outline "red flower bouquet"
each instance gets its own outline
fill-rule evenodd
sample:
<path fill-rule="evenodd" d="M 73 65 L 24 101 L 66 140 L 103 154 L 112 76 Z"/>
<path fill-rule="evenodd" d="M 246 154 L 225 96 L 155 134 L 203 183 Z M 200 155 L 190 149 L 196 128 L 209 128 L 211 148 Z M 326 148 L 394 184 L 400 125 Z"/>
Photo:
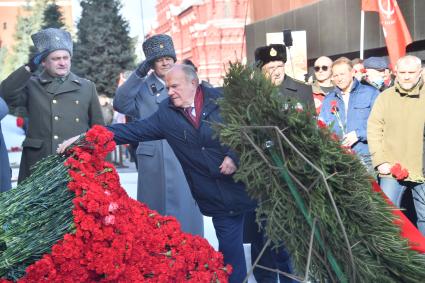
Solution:
<path fill-rule="evenodd" d="M 400 181 L 404 180 L 405 179 L 409 176 L 409 173 L 407 169 L 402 167 L 399 163 L 397 163 L 392 166 L 390 171 L 393 177 Z"/>
<path fill-rule="evenodd" d="M 118 175 L 113 165 L 103 160 L 114 147 L 113 134 L 100 126 L 95 126 L 67 152 L 71 155 L 64 164 L 69 168 L 70 181 L 67 186 L 75 195 L 72 212 L 74 231 L 64 235 L 62 239 L 51 247 L 51 252 L 27 267 L 25 276 L 19 279 L 19 283 L 42 282 L 181 282 L 226 282 L 231 270 L 231 266 L 224 266 L 222 254 L 214 250 L 205 239 L 181 232 L 179 223 L 174 217 L 162 216 L 139 202 L 130 198 L 120 184 Z"/>

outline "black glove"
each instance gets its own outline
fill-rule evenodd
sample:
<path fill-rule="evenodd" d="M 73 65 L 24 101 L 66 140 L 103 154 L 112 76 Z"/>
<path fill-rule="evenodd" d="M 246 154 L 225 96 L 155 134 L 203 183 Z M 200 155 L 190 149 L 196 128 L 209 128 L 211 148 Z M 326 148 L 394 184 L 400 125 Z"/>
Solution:
<path fill-rule="evenodd" d="M 36 71 L 42 60 L 48 55 L 49 51 L 47 50 L 44 51 L 36 54 L 29 60 L 29 62 L 25 65 L 28 66 L 31 72 L 32 72 Z"/>
<path fill-rule="evenodd" d="M 150 61 L 145 60 L 143 61 L 142 61 L 136 70 L 136 74 L 141 78 L 145 77 L 151 68 L 151 64 Z"/>

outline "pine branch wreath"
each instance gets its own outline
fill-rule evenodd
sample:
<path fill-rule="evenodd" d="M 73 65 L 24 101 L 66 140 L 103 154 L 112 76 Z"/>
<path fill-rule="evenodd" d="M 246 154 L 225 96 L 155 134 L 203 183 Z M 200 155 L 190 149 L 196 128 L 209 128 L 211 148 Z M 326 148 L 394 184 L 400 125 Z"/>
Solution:
<path fill-rule="evenodd" d="M 367 282 L 421 282 L 425 276 L 425 256 L 410 249 L 408 241 L 400 236 L 400 228 L 393 224 L 396 219 L 392 213 L 391 208 L 379 194 L 372 192 L 371 178 L 357 157 L 341 147 L 340 141 L 326 128 L 319 126 L 310 111 L 302 111 L 283 101 L 276 87 L 258 70 L 238 63 L 230 66 L 224 82 L 224 96 L 220 102 L 221 112 L 225 126 L 219 125 L 221 141 L 235 149 L 240 154 L 240 166 L 235 177 L 247 184 L 248 193 L 259 202 L 257 210 L 257 221 L 260 225 L 266 223 L 263 228 L 275 247 L 281 245 L 283 241 L 291 254 L 298 272 L 304 275 L 308 256 L 310 236 L 312 229 L 299 207 L 290 190 L 290 185 L 295 186 L 310 218 L 317 219 L 317 227 L 325 249 L 320 247 L 319 241 L 314 240 L 309 276 L 320 282 L 330 281 Z M 327 252 L 331 252 L 342 269 L 342 278 L 331 266 Z M 331 199 L 334 200 L 348 240 L 348 246 Z M 282 170 L 286 170 L 292 182 L 285 181 L 282 177 Z M 284 135 L 285 139 L 276 134 L 276 127 Z M 297 151 L 308 157 L 308 163 Z M 328 195 L 327 186 L 330 190 L 332 198 Z"/>

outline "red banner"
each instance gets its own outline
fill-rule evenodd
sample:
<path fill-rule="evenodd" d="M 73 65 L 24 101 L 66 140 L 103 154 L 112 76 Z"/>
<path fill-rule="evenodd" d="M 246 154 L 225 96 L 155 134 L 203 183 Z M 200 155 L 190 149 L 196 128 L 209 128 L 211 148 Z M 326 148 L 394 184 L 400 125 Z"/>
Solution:
<path fill-rule="evenodd" d="M 378 12 L 380 17 L 380 21 L 383 29 L 391 65 L 393 69 L 398 59 L 406 54 L 406 46 L 412 42 L 412 39 L 402 14 L 396 0 L 362 0 L 362 11 L 371 11 Z"/>
<path fill-rule="evenodd" d="M 399 226 L 401 231 L 400 232 L 402 237 L 408 240 L 411 249 L 423 254 L 425 253 L 425 238 L 403 213 L 400 209 L 396 209 L 394 206 L 395 209 L 391 211 L 396 218 L 395 225 Z M 372 181 L 372 187 L 373 191 L 379 193 L 386 201 L 389 205 L 393 206 L 393 203 L 389 199 L 384 193 L 376 181 Z"/>
<path fill-rule="evenodd" d="M 366 11 L 368 11 L 379 12 L 379 8 L 377 0 L 362 0 L 362 5 L 361 10 Z"/>

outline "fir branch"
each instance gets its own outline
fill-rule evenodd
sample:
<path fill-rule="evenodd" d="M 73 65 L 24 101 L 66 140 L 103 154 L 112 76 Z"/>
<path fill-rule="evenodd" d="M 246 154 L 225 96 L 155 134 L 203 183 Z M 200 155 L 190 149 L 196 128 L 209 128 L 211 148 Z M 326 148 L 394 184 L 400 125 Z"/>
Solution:
<path fill-rule="evenodd" d="M 267 219 L 267 223 L 263 228 L 275 246 L 281 245 L 283 241 L 293 257 L 297 271 L 301 274 L 305 273 L 311 228 L 298 208 L 286 182 L 280 178 L 279 170 L 267 151 L 260 153 L 255 149 L 247 137 L 260 149 L 270 140 L 278 152 L 282 146 L 281 157 L 292 178 L 300 183 L 294 182 L 302 199 L 307 205 L 309 216 L 318 220 L 318 227 L 326 249 L 331 251 L 350 282 L 421 282 L 425 276 L 425 256 L 409 248 L 407 240 L 400 236 L 400 228 L 393 224 L 394 217 L 389 206 L 379 194 L 372 192 L 370 176 L 357 157 L 344 152 L 339 141 L 332 140 L 330 130 L 319 129 L 312 114 L 305 111 L 296 111 L 294 107 L 283 103 L 276 87 L 256 69 L 235 64 L 230 67 L 224 82 L 224 98 L 220 101 L 221 113 L 226 126 L 219 127 L 221 141 L 235 149 L 240 154 L 240 167 L 235 177 L 246 183 L 249 195 L 258 200 L 257 223 Z M 323 251 L 315 240 L 311 266 L 309 273 L 315 280 L 336 282 L 337 278 Z M 278 137 L 272 128 L 253 128 L 253 126 L 274 126 L 279 128 L 285 136 L 311 163 L 306 162 L 289 144 Z M 345 244 L 344 237 L 326 187 L 329 186 L 347 234 L 350 247 Z M 349 248 L 353 255 L 354 265 L 350 263 Z"/>

